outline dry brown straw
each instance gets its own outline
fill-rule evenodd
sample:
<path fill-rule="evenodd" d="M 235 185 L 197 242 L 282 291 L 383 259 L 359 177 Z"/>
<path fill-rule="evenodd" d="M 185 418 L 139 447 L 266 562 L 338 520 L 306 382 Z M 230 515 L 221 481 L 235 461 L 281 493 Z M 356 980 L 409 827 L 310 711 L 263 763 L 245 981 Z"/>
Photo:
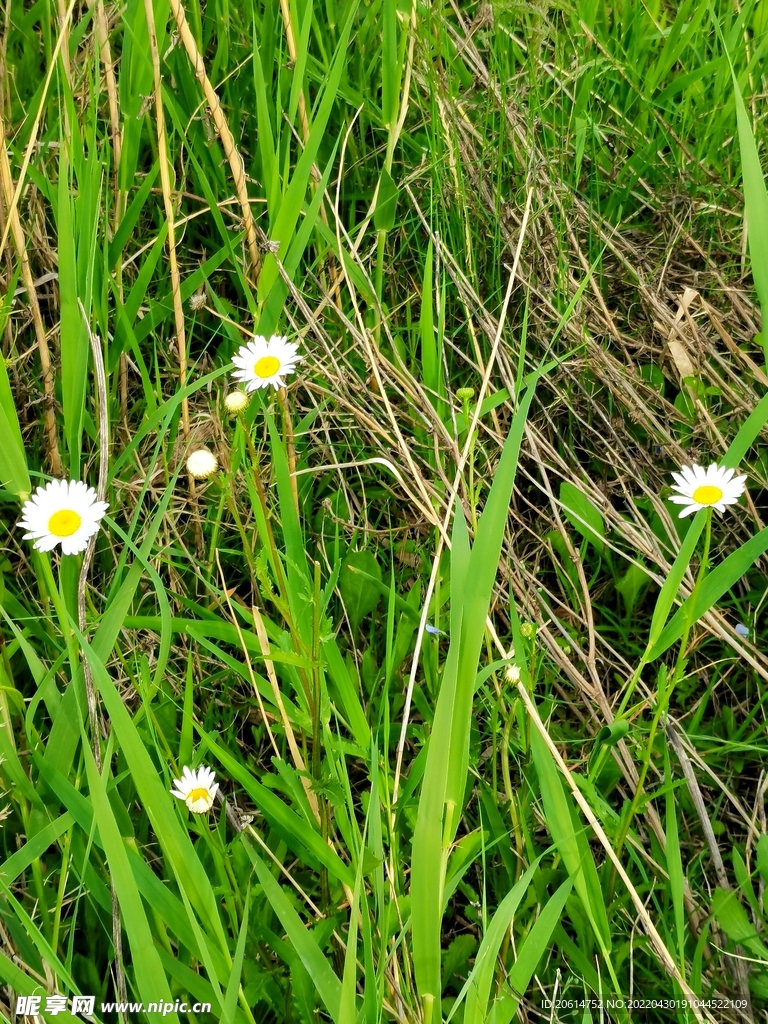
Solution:
<path fill-rule="evenodd" d="M 52 473 L 55 477 L 62 477 L 62 466 L 59 452 L 55 418 L 53 373 L 45 329 L 27 253 L 24 236 L 15 199 L 10 165 L 8 157 L 4 121 L 0 115 L 0 175 L 4 200 L 8 213 L 8 221 L 20 264 L 22 281 L 26 289 L 40 358 L 44 393 L 44 421 L 48 452 Z"/>
<path fill-rule="evenodd" d="M 258 282 L 261 266 L 261 258 L 257 242 L 256 230 L 251 210 L 247 191 L 243 160 L 238 151 L 217 95 L 206 73 L 203 59 L 187 22 L 184 10 L 179 0 L 170 0 L 170 5 L 177 27 L 180 39 L 194 68 L 196 76 L 202 87 L 204 95 L 230 166 L 237 195 L 242 213 L 250 259 L 252 264 L 254 277 Z"/>

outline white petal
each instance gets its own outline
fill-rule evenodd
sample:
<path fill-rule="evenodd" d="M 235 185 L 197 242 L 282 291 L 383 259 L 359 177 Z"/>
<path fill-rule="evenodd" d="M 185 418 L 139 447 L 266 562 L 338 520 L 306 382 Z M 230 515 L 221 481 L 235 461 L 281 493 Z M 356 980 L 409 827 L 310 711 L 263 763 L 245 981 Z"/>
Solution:
<path fill-rule="evenodd" d="M 84 551 L 87 546 L 88 541 L 77 535 L 70 537 L 64 538 L 60 541 L 63 555 L 75 555 Z"/>
<path fill-rule="evenodd" d="M 46 552 L 53 550 L 59 541 L 60 540 L 52 535 L 47 535 L 36 540 L 33 546 L 37 551 Z"/>

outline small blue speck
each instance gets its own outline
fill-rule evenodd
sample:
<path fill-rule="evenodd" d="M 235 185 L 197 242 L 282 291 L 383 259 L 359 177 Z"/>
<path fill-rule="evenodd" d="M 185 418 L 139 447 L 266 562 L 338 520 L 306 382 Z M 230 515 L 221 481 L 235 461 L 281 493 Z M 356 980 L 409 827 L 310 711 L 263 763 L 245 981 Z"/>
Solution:
<path fill-rule="evenodd" d="M 427 633 L 434 635 L 442 635 L 443 631 L 439 630 L 438 628 L 431 624 L 426 624 L 425 628 Z"/>
<path fill-rule="evenodd" d="M 750 633 L 750 629 L 745 625 L 740 623 L 735 626 L 735 632 L 739 635 L 743 637 L 748 637 Z"/>

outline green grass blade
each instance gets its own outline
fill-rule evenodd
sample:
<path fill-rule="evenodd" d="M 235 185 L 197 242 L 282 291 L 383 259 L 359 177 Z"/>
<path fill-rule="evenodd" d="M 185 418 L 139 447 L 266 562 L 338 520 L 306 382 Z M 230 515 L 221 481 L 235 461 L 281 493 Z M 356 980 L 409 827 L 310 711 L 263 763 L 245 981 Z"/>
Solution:
<path fill-rule="evenodd" d="M 467 568 L 465 589 L 462 598 L 464 610 L 461 627 L 458 680 L 453 702 L 446 793 L 446 803 L 457 810 L 446 829 L 446 841 L 450 842 L 456 832 L 465 788 L 469 751 L 469 735 L 472 712 L 472 698 L 480 653 L 503 541 L 525 425 L 538 380 L 535 376 L 517 406 L 477 531 Z"/>
<path fill-rule="evenodd" d="M 312 934 L 306 927 L 268 868 L 254 848 L 252 843 L 244 836 L 244 845 L 253 864 L 264 892 L 288 937 L 313 981 L 315 988 L 332 1020 L 338 1024 L 340 1015 L 342 984 L 324 956 Z"/>
<path fill-rule="evenodd" d="M 294 233 L 318 151 L 326 131 L 348 57 L 347 46 L 359 0 L 353 0 L 349 7 L 331 68 L 326 78 L 322 96 L 311 127 L 311 131 L 282 200 L 279 212 L 271 230 L 271 237 L 280 243 L 279 256 L 283 258 Z M 261 303 L 265 301 L 279 276 L 277 265 L 271 254 L 266 255 L 259 282 L 258 298 Z"/>
<path fill-rule="evenodd" d="M 646 660 L 652 661 L 663 653 L 682 636 L 690 616 L 692 622 L 698 621 L 748 570 L 752 565 L 768 548 L 768 527 L 766 527 L 729 556 L 706 576 L 696 592 L 685 600 L 663 631 L 654 645 L 647 651 Z"/>
<path fill-rule="evenodd" d="M 32 490 L 27 465 L 26 453 L 21 433 L 15 402 L 10 386 L 5 359 L 0 359 L 0 435 L 3 439 L 3 443 L 0 447 L 0 486 L 24 499 Z M 7 318 L 5 304 L 1 308 L 0 323 L 3 327 Z"/>
<path fill-rule="evenodd" d="M 69 470 L 71 479 L 79 479 L 83 425 L 90 347 L 87 331 L 78 303 L 77 259 L 74 209 L 71 194 L 70 170 L 66 145 L 61 145 L 57 213 L 59 260 L 61 377 L 66 442 L 69 453 Z"/>
<path fill-rule="evenodd" d="M 721 464 L 729 468 L 737 468 L 765 425 L 768 421 L 768 393 L 759 402 L 741 426 L 723 459 Z"/>
<path fill-rule="evenodd" d="M 78 634 L 84 655 L 88 658 L 97 690 L 110 717 L 114 731 L 130 770 L 142 804 L 179 885 L 211 932 L 216 935 L 222 950 L 227 950 L 227 942 L 222 928 L 217 901 L 208 876 L 200 861 L 188 834 L 172 811 L 174 798 L 161 780 L 156 768 L 103 663 L 96 652 L 95 645 L 91 646 Z"/>
<path fill-rule="evenodd" d="M 509 1011 L 516 1009 L 515 1005 L 524 994 L 536 969 L 550 942 L 555 928 L 559 925 L 566 901 L 574 885 L 574 878 L 568 878 L 554 893 L 540 912 L 533 926 L 518 951 L 517 957 L 507 977 L 507 983 L 517 997 L 511 1008 L 508 1004 L 503 1009 L 510 1015 L 505 1019 L 510 1019 L 512 1015 Z"/>
<path fill-rule="evenodd" d="M 457 502 L 452 534 L 451 563 L 451 623 L 452 639 L 442 676 L 440 692 L 435 712 L 430 742 L 426 754 L 426 764 L 413 840 L 411 883 L 413 959 L 417 985 L 422 998 L 433 1006 L 440 996 L 440 929 L 444 865 L 442 842 L 444 813 L 454 696 L 456 691 L 463 604 L 462 597 L 470 554 L 467 528 L 461 507 Z"/>
<path fill-rule="evenodd" d="M 689 566 L 706 519 L 706 512 L 704 510 L 694 516 L 677 555 L 657 598 L 652 618 L 646 650 L 643 656 L 644 660 L 650 660 L 650 651 L 654 649 L 663 632 L 665 623 L 679 591 L 680 585 Z"/>
<path fill-rule="evenodd" d="M 684 898 L 684 876 L 680 844 L 675 793 L 672 783 L 669 754 L 669 747 L 664 745 L 664 762 L 666 786 L 666 860 L 669 890 L 674 914 L 674 931 L 677 941 L 679 966 L 681 973 L 685 974 L 685 938 L 686 928 Z"/>
<path fill-rule="evenodd" d="M 459 1008 L 464 993 L 466 993 L 466 1005 L 462 1024 L 485 1024 L 487 1017 L 487 1008 L 496 969 L 496 961 L 501 945 L 513 919 L 514 915 L 526 893 L 541 860 L 540 856 L 529 866 L 498 907 L 486 930 L 476 956 L 472 970 L 447 1019 L 447 1024 Z"/>
<path fill-rule="evenodd" d="M 757 294 L 763 322 L 768 314 L 768 194 L 750 121 L 735 74 L 732 71 L 741 159 L 750 261 L 755 290 Z M 764 337 L 764 348 L 768 360 L 768 339 Z"/>
<path fill-rule="evenodd" d="M 250 897 L 250 889 L 245 895 L 243 915 L 238 940 L 233 958 L 231 975 L 226 990 L 222 1007 L 221 1018 L 222 1024 L 235 1024 L 235 1013 L 238 997 L 246 942 L 248 935 L 248 908 Z"/>
<path fill-rule="evenodd" d="M 313 827 L 293 811 L 275 794 L 260 783 L 221 745 L 209 734 L 198 729 L 202 742 L 221 763 L 227 772 L 243 786 L 267 819 L 279 826 L 281 830 L 303 848 L 304 853 L 309 853 L 328 869 L 333 876 L 352 889 L 354 885 L 354 875 L 349 868 Z"/>
<path fill-rule="evenodd" d="M 132 953 L 136 989 L 145 1003 L 162 1001 L 174 1003 L 167 980 L 155 946 L 143 903 L 130 868 L 124 843 L 108 797 L 104 780 L 97 769 L 86 738 L 83 744 L 88 781 L 94 815 L 106 856 L 110 875 L 120 906 L 122 924 L 126 932 Z M 146 1013 L 150 1021 L 166 1019 L 164 1015 Z M 171 1012 L 167 1018 L 178 1023 L 177 1015 Z"/>
<path fill-rule="evenodd" d="M 531 749 L 541 790 L 541 794 L 548 829 L 568 871 L 604 955 L 610 950 L 612 942 L 605 903 L 593 856 L 583 829 L 579 827 L 575 819 L 575 810 L 563 786 L 557 766 L 553 762 L 550 752 L 537 730 L 533 729 L 531 733 Z"/>

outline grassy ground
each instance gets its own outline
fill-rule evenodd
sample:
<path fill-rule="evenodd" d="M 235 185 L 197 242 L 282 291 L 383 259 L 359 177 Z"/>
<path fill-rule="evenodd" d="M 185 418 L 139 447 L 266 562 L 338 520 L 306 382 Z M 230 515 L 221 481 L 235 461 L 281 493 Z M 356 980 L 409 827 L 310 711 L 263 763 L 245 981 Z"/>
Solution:
<path fill-rule="evenodd" d="M 2 331 L 0 489 L 3 525 L 0 686 L 0 1016 L 14 1022 L 18 997 L 40 996 L 40 1019 L 59 1018 L 46 997 L 95 995 L 94 1020 L 298 1023 L 768 1020 L 766 661 L 764 657 L 767 376 L 759 313 L 768 300 L 768 201 L 762 181 L 767 3 L 527 3 L 427 5 L 406 0 L 246 3 L 130 0 L 123 7 L 9 0 L 0 32 Z M 35 552 L 17 525 L 21 501 L 52 476 L 84 480 L 103 491 L 110 509 L 86 558 Z M 303 359 L 285 391 L 260 390 L 239 418 L 225 411 L 234 354 L 253 332 L 298 341 Z M 679 519 L 669 498 L 672 470 L 693 462 L 741 466 L 748 494 L 724 513 Z M 214 768 L 222 797 L 208 814 L 192 814 L 169 791 L 184 766 Z M 217 455 L 220 471 L 202 483 L 186 474 L 187 453 L 204 446 Z"/>

